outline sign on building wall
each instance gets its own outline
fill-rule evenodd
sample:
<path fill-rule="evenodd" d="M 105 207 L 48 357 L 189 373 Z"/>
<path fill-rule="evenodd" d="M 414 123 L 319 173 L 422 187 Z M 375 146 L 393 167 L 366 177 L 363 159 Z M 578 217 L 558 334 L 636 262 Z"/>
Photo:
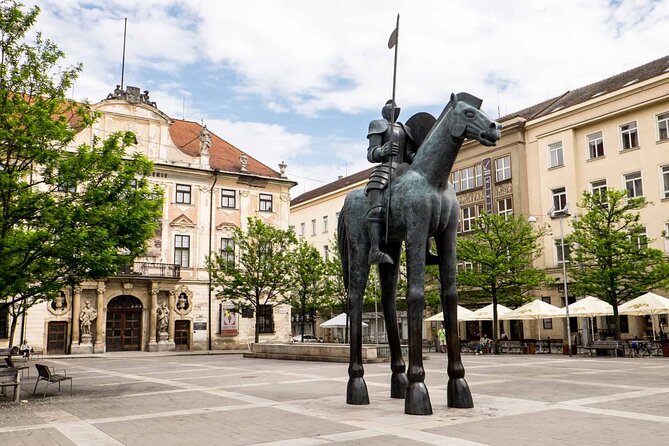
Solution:
<path fill-rule="evenodd" d="M 223 336 L 237 336 L 239 333 L 239 314 L 232 308 L 222 304 L 220 307 L 220 313 L 221 329 L 220 334 Z"/>
<path fill-rule="evenodd" d="M 493 210 L 492 186 L 491 169 L 491 158 L 485 158 L 482 163 L 484 182 L 485 210 L 487 214 L 492 214 Z"/>

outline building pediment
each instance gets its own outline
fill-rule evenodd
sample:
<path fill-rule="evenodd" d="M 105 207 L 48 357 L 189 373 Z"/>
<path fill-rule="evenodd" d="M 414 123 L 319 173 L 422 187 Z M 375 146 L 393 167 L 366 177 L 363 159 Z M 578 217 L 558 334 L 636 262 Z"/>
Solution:
<path fill-rule="evenodd" d="M 170 226 L 173 227 L 185 229 L 186 228 L 194 228 L 196 225 L 192 220 L 182 213 L 181 215 L 177 217 L 173 220 L 170 222 Z"/>

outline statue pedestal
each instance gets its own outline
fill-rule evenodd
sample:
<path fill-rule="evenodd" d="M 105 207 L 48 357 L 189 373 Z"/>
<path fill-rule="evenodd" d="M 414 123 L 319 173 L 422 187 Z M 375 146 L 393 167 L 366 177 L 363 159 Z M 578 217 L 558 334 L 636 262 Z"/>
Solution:
<path fill-rule="evenodd" d="M 71 354 L 92 354 L 94 351 L 92 340 L 92 334 L 82 334 L 81 337 L 81 343 L 77 344 L 73 344 L 71 347 Z"/>
<path fill-rule="evenodd" d="M 174 342 L 170 342 L 168 339 L 168 333 L 159 333 L 158 336 L 157 351 L 173 351 L 175 350 L 175 346 Z"/>

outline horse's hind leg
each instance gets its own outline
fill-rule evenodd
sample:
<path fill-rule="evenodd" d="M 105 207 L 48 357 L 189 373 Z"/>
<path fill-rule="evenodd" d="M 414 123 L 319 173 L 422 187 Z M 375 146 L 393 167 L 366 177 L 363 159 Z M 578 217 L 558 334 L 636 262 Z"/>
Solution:
<path fill-rule="evenodd" d="M 381 290 L 381 297 L 384 314 L 385 323 L 391 358 L 391 390 L 390 394 L 391 398 L 405 398 L 408 381 L 406 374 L 406 367 L 402 357 L 400 341 L 400 336 L 397 323 L 396 306 L 396 296 L 401 243 L 394 243 L 387 246 L 386 251 L 393 259 L 394 264 L 379 264 L 379 274 Z"/>
<path fill-rule="evenodd" d="M 363 377 L 364 373 L 362 361 L 362 311 L 364 291 L 367 283 L 369 271 L 368 259 L 369 243 L 348 243 L 349 261 L 349 286 L 348 290 L 350 325 L 350 343 L 349 380 L 347 386 L 347 404 L 358 405 L 364 405 L 369 404 L 369 399 L 367 387 Z"/>
<path fill-rule="evenodd" d="M 441 301 L 444 312 L 446 327 L 448 361 L 447 370 L 449 378 L 447 389 L 447 407 L 462 408 L 473 408 L 473 402 L 470 390 L 465 379 L 465 370 L 461 360 L 460 342 L 458 334 L 457 308 L 458 302 L 456 283 L 456 233 L 455 228 L 449 228 L 437 237 L 441 288 Z"/>

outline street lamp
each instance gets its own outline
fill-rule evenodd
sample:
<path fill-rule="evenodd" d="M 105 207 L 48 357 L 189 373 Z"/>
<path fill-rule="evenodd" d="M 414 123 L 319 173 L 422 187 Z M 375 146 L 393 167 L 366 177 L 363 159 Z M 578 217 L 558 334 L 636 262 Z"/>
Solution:
<path fill-rule="evenodd" d="M 563 227 L 563 219 L 570 216 L 568 209 L 568 205 L 565 205 L 563 209 L 557 210 L 552 208 L 548 211 L 548 215 L 553 219 L 558 219 L 560 225 L 561 247 L 562 259 L 563 281 L 565 306 L 567 322 L 566 324 L 567 328 L 568 352 L 569 356 L 572 357 L 572 347 L 571 338 L 570 321 L 568 295 L 568 288 L 566 268 L 566 264 L 565 247 Z"/>

